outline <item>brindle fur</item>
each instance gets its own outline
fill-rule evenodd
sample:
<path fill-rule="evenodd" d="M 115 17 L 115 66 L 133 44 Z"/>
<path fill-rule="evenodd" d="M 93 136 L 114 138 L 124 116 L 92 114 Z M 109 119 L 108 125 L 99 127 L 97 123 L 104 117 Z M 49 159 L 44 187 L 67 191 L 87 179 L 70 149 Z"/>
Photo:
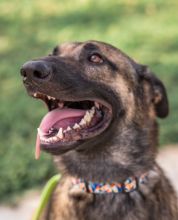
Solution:
<path fill-rule="evenodd" d="M 158 131 L 156 121 L 156 117 L 165 118 L 168 114 L 168 103 L 165 89 L 162 83 L 147 67 L 137 63 L 118 49 L 108 44 L 95 41 L 89 41 L 82 43 L 66 43 L 56 47 L 52 55 L 38 59 L 53 67 L 52 77 L 47 80 L 36 80 L 29 77 L 31 87 L 27 89 L 30 93 L 37 91 L 65 100 L 77 100 L 95 98 L 99 98 L 108 102 L 112 105 L 113 111 L 113 119 L 108 129 L 100 135 L 82 143 L 74 148 L 55 152 L 54 160 L 62 174 L 62 178 L 52 196 L 47 208 L 41 219 L 48 220 L 161 220 L 178 220 L 178 214 L 177 198 L 171 185 L 155 161 Z M 148 181 L 146 184 L 138 186 L 138 190 L 130 193 L 106 194 L 91 194 L 80 191 L 75 191 L 71 185 L 71 177 L 82 178 L 87 181 L 100 182 L 121 182 L 130 176 L 138 176 L 145 172 L 149 172 Z M 94 53 L 100 53 L 104 60 L 103 64 L 93 64 L 88 61 L 88 56 Z"/>

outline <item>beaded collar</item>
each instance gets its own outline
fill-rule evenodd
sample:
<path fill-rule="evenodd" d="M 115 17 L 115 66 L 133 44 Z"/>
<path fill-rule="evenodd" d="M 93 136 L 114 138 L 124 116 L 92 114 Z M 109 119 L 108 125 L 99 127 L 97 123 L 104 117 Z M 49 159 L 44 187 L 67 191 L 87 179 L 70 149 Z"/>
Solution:
<path fill-rule="evenodd" d="M 148 180 L 147 173 L 143 174 L 139 177 L 130 177 L 126 179 L 123 183 L 101 183 L 87 182 L 82 179 L 72 179 L 73 189 L 79 189 L 84 192 L 91 193 L 99 194 L 110 193 L 121 193 L 125 192 L 127 193 L 132 192 L 136 190 L 138 186 L 138 184 L 145 184 L 147 181 Z"/>

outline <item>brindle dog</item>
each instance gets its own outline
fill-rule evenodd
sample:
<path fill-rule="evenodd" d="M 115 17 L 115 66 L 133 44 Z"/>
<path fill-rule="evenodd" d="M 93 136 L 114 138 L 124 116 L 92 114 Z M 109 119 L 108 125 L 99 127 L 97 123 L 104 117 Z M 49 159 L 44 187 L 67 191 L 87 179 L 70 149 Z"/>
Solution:
<path fill-rule="evenodd" d="M 40 148 L 54 155 L 54 159 L 62 175 L 62 179 L 57 186 L 42 219 L 49 220 L 172 220 L 178 220 L 178 209 L 176 196 L 172 187 L 160 168 L 155 161 L 158 131 L 156 117 L 165 118 L 168 114 L 168 102 L 165 88 L 160 80 L 145 66 L 139 64 L 118 49 L 108 44 L 95 41 L 66 43 L 56 47 L 51 55 L 30 61 L 24 64 L 21 71 L 26 89 L 30 95 L 42 100 L 47 104 L 49 111 L 41 123 L 37 140 L 36 156 L 39 157 Z M 94 183 L 123 183 L 129 177 L 135 177 L 137 181 L 136 189 L 126 192 L 110 193 L 106 192 L 100 193 L 91 192 L 87 189 L 87 185 L 90 181 Z M 72 182 L 73 178 L 84 180 L 86 190 L 81 189 Z M 144 183 L 138 181 L 142 174 L 146 175 Z"/>

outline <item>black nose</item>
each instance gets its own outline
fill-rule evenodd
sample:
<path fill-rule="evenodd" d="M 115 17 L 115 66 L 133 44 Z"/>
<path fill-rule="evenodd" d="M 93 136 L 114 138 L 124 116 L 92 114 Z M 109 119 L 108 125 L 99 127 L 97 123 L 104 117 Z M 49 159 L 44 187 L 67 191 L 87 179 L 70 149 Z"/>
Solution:
<path fill-rule="evenodd" d="M 24 81 L 28 80 L 29 79 L 36 80 L 34 79 L 42 80 L 46 79 L 51 74 L 52 74 L 51 68 L 45 63 L 47 62 L 41 61 L 30 61 L 26 63 L 22 66 L 22 67 L 20 71 Z"/>

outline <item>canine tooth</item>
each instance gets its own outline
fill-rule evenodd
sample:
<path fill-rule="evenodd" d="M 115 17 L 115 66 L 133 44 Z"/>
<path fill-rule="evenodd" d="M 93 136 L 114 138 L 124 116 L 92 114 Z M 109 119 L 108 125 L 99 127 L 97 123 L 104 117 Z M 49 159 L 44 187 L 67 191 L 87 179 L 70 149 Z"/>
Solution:
<path fill-rule="evenodd" d="M 100 106 L 98 102 L 94 102 L 94 103 L 97 109 L 98 108 L 99 110 Z"/>
<path fill-rule="evenodd" d="M 71 129 L 71 127 L 69 125 L 66 130 L 66 131 L 70 131 Z"/>
<path fill-rule="evenodd" d="M 64 129 L 60 128 L 57 134 L 57 138 L 58 136 L 61 140 L 63 137 L 63 130 Z"/>
<path fill-rule="evenodd" d="M 34 93 L 33 96 L 36 97 L 37 97 L 37 93 Z"/>
<path fill-rule="evenodd" d="M 81 127 L 76 123 L 75 124 L 73 127 L 73 129 L 77 129 Z"/>
<path fill-rule="evenodd" d="M 38 133 L 40 137 L 43 136 L 43 133 L 40 128 L 37 128 Z"/>

